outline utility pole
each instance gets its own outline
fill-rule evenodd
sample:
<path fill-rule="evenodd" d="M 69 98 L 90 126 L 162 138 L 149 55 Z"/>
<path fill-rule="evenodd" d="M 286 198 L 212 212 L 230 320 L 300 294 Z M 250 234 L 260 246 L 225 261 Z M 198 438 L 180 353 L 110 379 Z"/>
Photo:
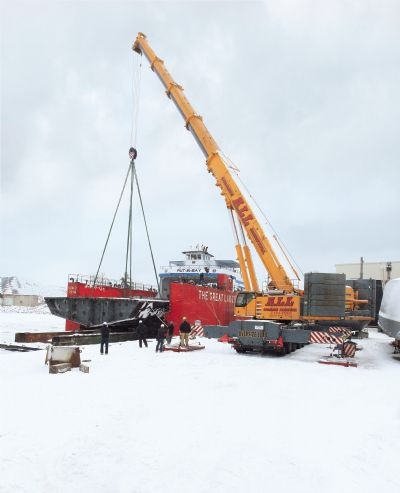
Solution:
<path fill-rule="evenodd" d="M 385 280 L 389 281 L 391 279 L 392 263 L 391 261 L 388 261 L 386 265 L 387 279 Z"/>

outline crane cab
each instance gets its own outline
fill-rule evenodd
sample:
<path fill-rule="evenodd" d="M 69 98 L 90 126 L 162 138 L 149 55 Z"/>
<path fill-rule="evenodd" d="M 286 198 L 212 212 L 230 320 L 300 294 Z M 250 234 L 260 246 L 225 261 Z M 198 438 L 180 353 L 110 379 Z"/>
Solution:
<path fill-rule="evenodd" d="M 234 313 L 235 313 L 235 317 L 240 318 L 238 319 L 254 318 L 255 310 L 255 300 L 257 297 L 257 292 L 239 292 L 236 297 Z"/>

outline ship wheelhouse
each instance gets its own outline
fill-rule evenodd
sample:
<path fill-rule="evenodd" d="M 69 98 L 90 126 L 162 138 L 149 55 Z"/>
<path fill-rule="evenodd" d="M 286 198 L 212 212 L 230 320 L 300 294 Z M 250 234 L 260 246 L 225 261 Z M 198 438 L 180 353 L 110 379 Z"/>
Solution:
<path fill-rule="evenodd" d="M 202 246 L 182 252 L 184 256 L 184 260 L 170 261 L 168 266 L 161 267 L 159 275 L 160 277 L 160 294 L 162 298 L 168 298 L 170 291 L 170 283 L 174 282 L 187 283 L 229 291 L 238 291 L 243 289 L 243 283 L 238 262 L 231 260 L 218 260 L 209 252 L 207 247 Z"/>

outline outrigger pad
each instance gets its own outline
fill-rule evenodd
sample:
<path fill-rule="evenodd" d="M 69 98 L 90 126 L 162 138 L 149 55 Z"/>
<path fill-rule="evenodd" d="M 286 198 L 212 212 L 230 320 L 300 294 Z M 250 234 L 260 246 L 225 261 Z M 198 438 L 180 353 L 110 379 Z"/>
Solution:
<path fill-rule="evenodd" d="M 343 358 L 338 358 L 332 357 L 334 358 L 326 357 L 328 358 L 323 358 L 319 360 L 318 359 L 318 363 L 330 365 L 334 365 L 348 367 L 356 367 L 358 366 L 356 362 L 349 359 Z"/>
<path fill-rule="evenodd" d="M 190 347 L 182 346 L 178 343 L 175 344 L 167 345 L 164 346 L 164 351 L 183 352 L 191 352 L 197 350 L 205 349 L 205 346 L 200 344 L 201 343 L 190 345 L 188 346 Z"/>

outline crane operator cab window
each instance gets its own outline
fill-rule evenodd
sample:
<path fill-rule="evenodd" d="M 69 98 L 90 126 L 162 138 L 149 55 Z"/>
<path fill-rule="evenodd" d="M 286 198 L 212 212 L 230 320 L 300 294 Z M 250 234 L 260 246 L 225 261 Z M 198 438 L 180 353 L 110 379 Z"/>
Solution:
<path fill-rule="evenodd" d="M 237 296 L 235 304 L 236 307 L 243 307 L 247 306 L 249 302 L 256 298 L 256 293 L 254 292 L 242 292 L 237 295 Z"/>

